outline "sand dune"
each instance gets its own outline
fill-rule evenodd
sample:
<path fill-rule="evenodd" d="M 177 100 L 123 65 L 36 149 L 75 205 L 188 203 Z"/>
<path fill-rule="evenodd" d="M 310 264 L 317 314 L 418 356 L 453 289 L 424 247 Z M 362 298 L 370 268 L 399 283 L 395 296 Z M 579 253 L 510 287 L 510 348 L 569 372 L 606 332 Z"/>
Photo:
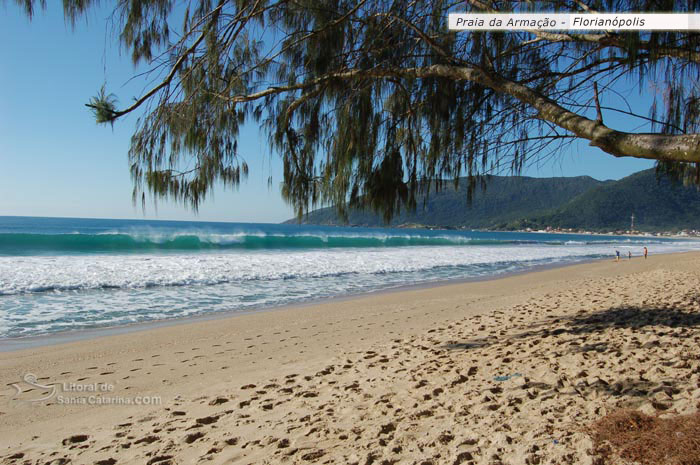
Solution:
<path fill-rule="evenodd" d="M 252 463 L 457 464 L 594 464 L 591 440 L 584 427 L 614 409 L 625 407 L 666 414 L 691 413 L 700 408 L 700 254 L 681 254 L 617 263 L 606 261 L 489 281 L 398 292 L 318 305 L 155 329 L 55 346 L 0 354 L 0 430 L 2 463 L 149 464 Z M 63 392 L 64 383 L 108 385 L 113 387 L 99 397 L 158 396 L 158 405 L 61 405 L 56 395 L 44 401 L 30 402 L 51 393 L 24 382 L 27 373 L 37 374 L 37 385 L 61 384 L 59 394 L 74 400 L 85 393 Z"/>

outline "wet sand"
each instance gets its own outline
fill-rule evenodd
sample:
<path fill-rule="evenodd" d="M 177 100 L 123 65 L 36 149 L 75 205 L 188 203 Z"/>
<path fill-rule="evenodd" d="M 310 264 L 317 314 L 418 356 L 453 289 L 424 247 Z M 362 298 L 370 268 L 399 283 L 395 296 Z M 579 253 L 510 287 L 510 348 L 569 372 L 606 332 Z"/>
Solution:
<path fill-rule="evenodd" d="M 583 427 L 612 409 L 629 406 L 648 412 L 689 413 L 697 410 L 700 397 L 700 252 L 615 261 L 610 260 L 542 271 L 495 280 L 400 291 L 314 305 L 157 328 L 44 347 L 0 353 L 0 460 L 4 463 L 183 463 L 349 463 L 462 464 L 592 463 L 591 442 Z M 99 405 L 99 399 L 134 403 L 144 398 L 150 405 Z M 27 373 L 36 375 L 36 381 L 25 382 Z"/>

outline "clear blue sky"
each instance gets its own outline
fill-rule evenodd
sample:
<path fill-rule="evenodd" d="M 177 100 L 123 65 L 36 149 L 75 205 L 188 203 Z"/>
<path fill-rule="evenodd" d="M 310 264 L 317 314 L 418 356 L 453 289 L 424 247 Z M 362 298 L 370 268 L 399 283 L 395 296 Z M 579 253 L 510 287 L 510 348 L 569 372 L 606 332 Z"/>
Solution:
<path fill-rule="evenodd" d="M 0 64 L 0 215 L 170 219 L 211 221 L 278 222 L 293 217 L 293 212 L 281 199 L 278 186 L 282 179 L 281 163 L 276 155 L 271 156 L 263 133 L 253 124 L 242 129 L 239 147 L 250 168 L 250 176 L 237 191 L 218 189 L 201 207 L 198 215 L 178 204 L 159 202 L 157 211 L 149 204 L 145 213 L 131 202 L 131 185 L 126 154 L 136 118 L 131 116 L 116 123 L 113 128 L 97 125 L 85 104 L 106 81 L 109 91 L 117 95 L 121 104 L 127 103 L 149 86 L 146 82 L 138 80 L 126 83 L 135 71 L 129 57 L 122 54 L 106 23 L 110 6 L 94 12 L 73 30 L 64 20 L 59 2 L 50 1 L 47 12 L 39 12 L 31 22 L 12 2 L 0 2 L 0 43 L 6 44 Z M 616 159 L 582 143 L 577 144 L 550 163 L 529 169 L 523 174 L 542 177 L 588 175 L 598 179 L 617 179 L 654 165 L 650 161 L 629 159 Z M 629 96 L 639 101 L 638 90 L 630 90 Z M 267 179 L 272 174 L 273 188 L 268 188 Z"/>

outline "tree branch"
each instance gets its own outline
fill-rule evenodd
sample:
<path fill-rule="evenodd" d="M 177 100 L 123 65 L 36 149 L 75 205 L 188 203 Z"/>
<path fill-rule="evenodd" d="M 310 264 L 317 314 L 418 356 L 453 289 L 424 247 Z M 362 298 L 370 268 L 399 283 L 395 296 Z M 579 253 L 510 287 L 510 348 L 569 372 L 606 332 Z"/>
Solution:
<path fill-rule="evenodd" d="M 204 39 L 209 30 L 206 27 L 195 41 L 177 60 L 164 80 L 141 97 L 129 107 L 123 110 L 111 112 L 111 120 L 114 120 L 135 110 L 161 89 L 169 84 L 175 76 L 178 70 L 186 58 L 197 49 L 199 45 Z M 215 22 L 226 0 L 220 0 L 219 5 L 209 14 L 213 16 L 211 22 Z M 90 104 L 85 104 L 88 108 L 98 109 L 96 105 Z"/>
<path fill-rule="evenodd" d="M 303 83 L 287 86 L 272 87 L 253 94 L 231 97 L 230 101 L 235 103 L 252 101 L 270 95 L 308 88 L 333 79 L 347 80 L 372 78 L 379 79 L 394 77 L 410 77 L 421 78 L 440 77 L 458 81 L 471 81 L 490 88 L 499 93 L 511 96 L 535 109 L 538 113 L 537 117 L 569 131 L 579 137 L 590 141 L 590 145 L 595 146 L 616 157 L 628 157 L 685 162 L 700 162 L 700 134 L 671 135 L 648 133 L 629 133 L 612 129 L 597 121 L 584 117 L 565 108 L 549 98 L 528 87 L 474 67 L 439 65 L 433 65 L 428 67 L 410 68 L 378 68 L 366 70 L 355 69 L 331 73 Z"/>
<path fill-rule="evenodd" d="M 582 42 L 600 45 L 606 47 L 613 47 L 622 49 L 626 48 L 624 41 L 620 36 L 609 34 L 579 34 L 557 33 L 535 30 L 529 30 L 529 32 L 540 38 L 552 43 L 563 42 Z M 700 63 L 700 52 L 673 47 L 662 47 L 645 41 L 637 44 L 637 49 L 654 53 L 657 57 L 676 58 L 685 59 L 696 63 Z"/>
<path fill-rule="evenodd" d="M 601 108 L 599 99 L 599 95 L 597 81 L 593 81 L 593 85 L 595 102 L 597 115 L 597 122 L 602 124 L 603 120 Z"/>

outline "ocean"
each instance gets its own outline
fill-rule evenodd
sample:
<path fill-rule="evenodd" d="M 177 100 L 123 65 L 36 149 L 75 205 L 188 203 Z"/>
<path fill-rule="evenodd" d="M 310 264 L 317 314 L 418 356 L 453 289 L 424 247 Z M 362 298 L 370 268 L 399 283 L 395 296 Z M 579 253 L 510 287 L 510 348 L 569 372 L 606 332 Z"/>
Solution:
<path fill-rule="evenodd" d="M 8 339 L 224 312 L 236 313 L 440 281 L 476 279 L 524 271 L 540 266 L 565 264 L 612 256 L 617 249 L 625 258 L 630 250 L 637 259 L 646 245 L 652 254 L 699 250 L 700 241 L 651 238 L 565 234 L 330 227 L 268 224 L 19 217 L 0 217 L 0 339 Z"/>

